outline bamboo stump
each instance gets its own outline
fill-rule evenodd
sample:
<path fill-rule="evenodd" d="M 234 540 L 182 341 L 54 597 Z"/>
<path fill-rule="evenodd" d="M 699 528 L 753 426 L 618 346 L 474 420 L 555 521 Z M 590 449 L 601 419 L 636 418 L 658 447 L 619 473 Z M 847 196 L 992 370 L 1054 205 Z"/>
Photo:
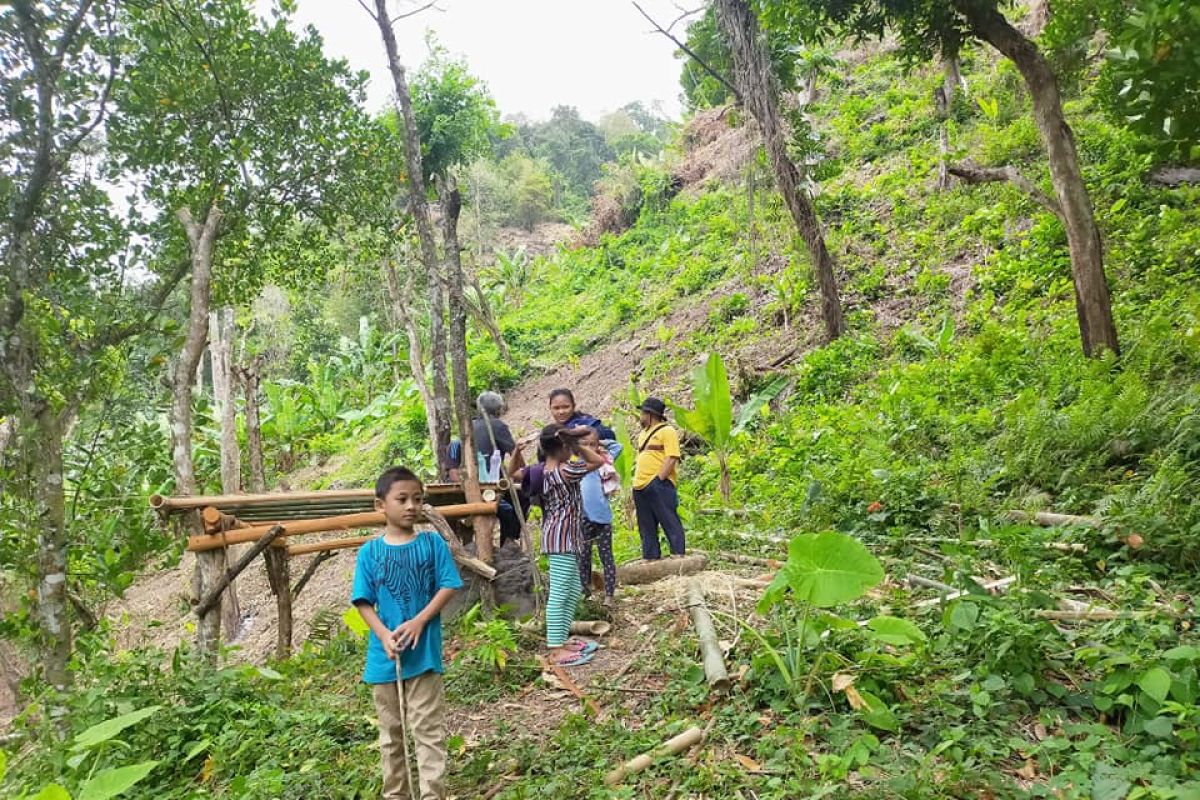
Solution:
<path fill-rule="evenodd" d="M 693 579 L 689 586 L 688 597 L 691 618 L 697 634 L 705 674 L 710 690 L 720 693 L 726 692 L 729 688 L 730 682 L 723 658 L 722 650 L 717 636 L 712 618 L 705 605 L 704 594 L 698 579 Z"/>

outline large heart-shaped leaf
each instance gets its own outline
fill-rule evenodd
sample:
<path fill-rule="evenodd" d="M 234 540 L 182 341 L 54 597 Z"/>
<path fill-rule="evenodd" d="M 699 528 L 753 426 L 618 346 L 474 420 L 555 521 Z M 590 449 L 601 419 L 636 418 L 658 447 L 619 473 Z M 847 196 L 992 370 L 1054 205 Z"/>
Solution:
<path fill-rule="evenodd" d="M 156 705 L 125 714 L 90 727 L 79 734 L 73 742 L 72 749 L 78 750 L 94 746 L 110 740 L 127 728 L 158 712 L 163 707 Z"/>
<path fill-rule="evenodd" d="M 864 545 L 852 537 L 836 532 L 825 532 L 818 534 L 801 534 L 790 540 L 788 561 L 778 572 L 759 604 L 760 611 L 765 611 L 781 599 L 785 589 L 794 593 L 798 599 L 819 607 L 829 607 L 854 600 L 882 581 L 884 574 L 879 562 Z"/>
<path fill-rule="evenodd" d="M 159 762 L 154 760 L 124 767 L 106 769 L 99 772 L 84 784 L 80 790 L 78 800 L 109 800 L 120 795 L 144 779 Z"/>

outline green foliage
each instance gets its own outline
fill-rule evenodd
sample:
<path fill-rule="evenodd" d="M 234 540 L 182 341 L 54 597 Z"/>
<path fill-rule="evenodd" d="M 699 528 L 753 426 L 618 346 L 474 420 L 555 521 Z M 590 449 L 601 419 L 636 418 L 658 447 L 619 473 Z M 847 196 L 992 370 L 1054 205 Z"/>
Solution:
<path fill-rule="evenodd" d="M 820 608 L 827 608 L 855 600 L 883 579 L 883 570 L 877 559 L 859 542 L 848 536 L 834 532 L 817 534 L 802 534 L 793 538 L 788 546 L 788 558 L 760 599 L 759 610 L 764 611 L 781 602 L 786 592 L 793 593 L 798 601 Z"/>
<path fill-rule="evenodd" d="M 436 176 L 446 176 L 452 168 L 467 164 L 490 150 L 493 137 L 504 138 L 510 128 L 500 125 L 498 109 L 485 84 L 469 72 L 465 61 L 454 58 L 429 35 L 430 57 L 415 74 L 410 84 L 414 115 L 422 150 L 422 167 L 427 181 Z M 393 112 L 390 127 L 397 129 Z"/>

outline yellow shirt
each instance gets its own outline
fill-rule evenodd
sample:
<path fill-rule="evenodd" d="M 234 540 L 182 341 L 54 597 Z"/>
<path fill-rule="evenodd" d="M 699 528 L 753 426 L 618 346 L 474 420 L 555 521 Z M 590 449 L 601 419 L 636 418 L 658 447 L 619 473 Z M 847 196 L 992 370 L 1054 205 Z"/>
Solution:
<path fill-rule="evenodd" d="M 667 423 L 659 423 L 638 436 L 635 472 L 632 484 L 634 489 L 644 488 L 657 476 L 668 457 L 680 458 L 679 438 L 675 429 Z M 678 484 L 676 467 L 673 463 L 669 477 L 672 483 Z"/>

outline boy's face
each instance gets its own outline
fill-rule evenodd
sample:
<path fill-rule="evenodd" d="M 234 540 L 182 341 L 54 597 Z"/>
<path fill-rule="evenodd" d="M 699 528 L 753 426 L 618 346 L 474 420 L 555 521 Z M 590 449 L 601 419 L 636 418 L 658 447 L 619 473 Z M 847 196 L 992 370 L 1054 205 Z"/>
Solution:
<path fill-rule="evenodd" d="M 650 428 L 655 424 L 656 418 L 650 412 L 642 411 L 640 415 L 640 422 L 643 428 Z"/>
<path fill-rule="evenodd" d="M 407 530 L 412 529 L 419 518 L 423 502 L 423 488 L 420 483 L 413 481 L 396 481 L 390 487 L 384 498 L 375 500 L 376 510 L 382 511 L 388 524 Z"/>

